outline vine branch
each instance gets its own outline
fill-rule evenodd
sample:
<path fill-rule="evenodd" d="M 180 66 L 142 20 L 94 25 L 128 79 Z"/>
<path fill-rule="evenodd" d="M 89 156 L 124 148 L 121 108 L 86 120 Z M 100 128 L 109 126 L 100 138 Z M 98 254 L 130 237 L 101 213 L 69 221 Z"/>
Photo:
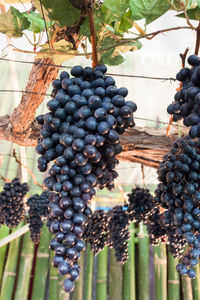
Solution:
<path fill-rule="evenodd" d="M 196 40 L 195 51 L 195 55 L 198 55 L 200 44 L 200 21 L 196 29 Z"/>
<path fill-rule="evenodd" d="M 86 11 L 88 16 L 90 29 L 91 36 L 92 54 L 92 67 L 95 68 L 98 64 L 97 51 L 96 42 L 96 38 L 95 27 L 93 13 L 93 5 L 94 5 L 93 1 L 89 0 L 85 0 Z"/>

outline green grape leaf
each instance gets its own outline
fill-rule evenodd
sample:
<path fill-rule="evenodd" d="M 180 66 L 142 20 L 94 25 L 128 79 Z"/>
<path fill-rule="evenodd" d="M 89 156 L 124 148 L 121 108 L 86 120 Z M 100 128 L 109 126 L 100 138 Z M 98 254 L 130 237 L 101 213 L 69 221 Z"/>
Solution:
<path fill-rule="evenodd" d="M 168 2 L 165 0 L 130 0 L 130 7 L 132 12 L 132 16 L 133 20 L 139 20 L 144 18 L 145 19 L 147 24 L 151 23 L 153 21 L 158 18 L 162 15 L 169 10 L 170 6 Z"/>
<path fill-rule="evenodd" d="M 56 0 L 58 1 L 52 0 L 41 0 L 43 7 L 46 21 L 54 21 L 58 23 L 60 27 L 69 26 L 75 23 L 80 17 L 80 10 L 79 10 L 72 6 L 69 0 Z M 40 1 L 38 0 L 33 0 L 33 3 L 42 16 L 41 6 L 40 5 Z"/>
<path fill-rule="evenodd" d="M 195 7 L 197 8 L 187 10 L 187 14 L 190 20 L 196 20 L 200 21 L 200 7 Z M 185 18 L 185 14 L 183 13 L 181 13 L 175 16 L 179 17 L 184 18 Z"/>
<path fill-rule="evenodd" d="M 116 13 L 117 18 L 119 15 L 120 17 L 125 13 L 128 8 L 129 2 L 129 0 L 104 0 L 102 7 L 103 11 L 105 7 L 109 9 L 113 14 L 114 16 Z"/>
<path fill-rule="evenodd" d="M 39 13 L 32 12 L 30 13 L 24 13 L 24 17 L 25 15 L 26 17 L 30 23 L 30 25 L 28 29 L 30 31 L 34 31 L 32 32 L 38 33 L 44 31 L 45 31 L 45 24 L 43 19 Z M 47 24 L 48 27 L 51 25 Z"/>
<path fill-rule="evenodd" d="M 127 32 L 129 29 L 133 27 L 132 15 L 131 10 L 128 10 L 122 17 L 119 27 L 119 31 L 120 30 L 124 32 Z"/>
<path fill-rule="evenodd" d="M 23 30 L 27 30 L 30 25 L 30 23 L 24 15 L 25 14 L 21 13 L 15 8 L 11 6 L 7 12 L 3 14 L 0 14 L 0 32 L 8 35 L 8 37 L 13 38 L 11 37 L 17 38 L 22 36 L 23 34 Z"/>
<path fill-rule="evenodd" d="M 137 41 L 135 42 L 130 42 L 126 44 L 118 45 L 120 42 L 120 40 L 116 40 L 108 35 L 103 37 L 104 38 L 98 41 L 98 49 L 100 50 L 98 56 L 99 62 L 102 64 L 112 65 L 116 65 L 120 64 L 125 61 L 124 60 L 123 53 L 125 53 L 129 51 L 133 51 L 137 50 L 141 47 L 141 43 Z M 105 51 L 101 52 L 101 50 L 107 49 L 105 48 L 109 48 Z"/>
<path fill-rule="evenodd" d="M 36 56 L 36 58 L 45 58 L 49 57 L 53 59 L 54 63 L 59 65 L 63 63 L 65 61 L 72 59 L 78 52 L 75 50 L 73 50 L 73 44 L 63 39 L 59 41 L 54 43 L 53 44 L 53 49 L 51 50 L 48 43 L 41 45 L 41 47 L 40 54 L 39 52 Z M 67 53 L 67 52 L 74 53 L 74 55 L 68 54 Z"/>

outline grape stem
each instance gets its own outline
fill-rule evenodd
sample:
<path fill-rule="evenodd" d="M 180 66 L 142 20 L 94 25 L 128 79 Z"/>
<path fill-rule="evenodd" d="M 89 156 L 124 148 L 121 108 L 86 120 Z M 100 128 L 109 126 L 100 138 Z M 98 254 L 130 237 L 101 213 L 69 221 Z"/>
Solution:
<path fill-rule="evenodd" d="M 31 170 L 18 159 L 17 156 L 15 149 L 13 149 L 12 155 L 15 159 L 16 163 L 20 164 L 19 165 L 24 167 L 32 178 L 35 185 L 39 186 L 40 188 L 45 189 L 45 187 L 39 183 L 38 182 L 35 175 L 33 174 Z"/>
<path fill-rule="evenodd" d="M 195 51 L 195 55 L 198 55 L 200 43 L 200 21 L 196 29 L 196 40 Z"/>
<path fill-rule="evenodd" d="M 89 22 L 90 32 L 91 36 L 92 54 L 92 67 L 95 68 L 98 64 L 97 52 L 96 41 L 96 36 L 94 20 L 93 13 L 93 1 L 91 0 L 85 0 L 86 11 L 88 16 Z"/>

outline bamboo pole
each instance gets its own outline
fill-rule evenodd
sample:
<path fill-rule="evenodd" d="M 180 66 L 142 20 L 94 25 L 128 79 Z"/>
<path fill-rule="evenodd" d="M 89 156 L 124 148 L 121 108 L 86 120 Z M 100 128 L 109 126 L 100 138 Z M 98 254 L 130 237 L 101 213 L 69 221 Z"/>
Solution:
<path fill-rule="evenodd" d="M 139 224 L 138 240 L 139 256 L 139 273 L 138 292 L 138 300 L 149 300 L 149 240 L 146 227 L 141 221 Z"/>
<path fill-rule="evenodd" d="M 188 276 L 181 276 L 182 284 L 182 290 L 183 296 L 183 300 L 193 300 L 192 287 L 191 280 L 192 279 L 188 278 Z"/>
<path fill-rule="evenodd" d="M 110 259 L 109 278 L 109 300 L 122 300 L 123 281 L 122 266 L 117 262 L 114 249 L 110 249 Z"/>
<path fill-rule="evenodd" d="M 87 246 L 86 261 L 86 271 L 85 280 L 84 295 L 83 300 L 91 300 L 92 298 L 92 286 L 93 268 L 93 256 L 92 252 L 90 248 L 90 247 L 89 243 Z"/>
<path fill-rule="evenodd" d="M 96 295 L 96 300 L 106 300 L 107 298 L 107 262 L 108 248 L 107 246 L 98 254 L 97 259 L 97 276 Z"/>
<path fill-rule="evenodd" d="M 82 252 L 79 262 L 80 268 L 81 268 L 80 275 L 79 279 L 75 282 L 75 288 L 73 298 L 73 300 L 82 300 L 83 288 L 83 280 L 84 274 L 83 270 L 84 260 L 84 253 Z"/>
<path fill-rule="evenodd" d="M 11 300 L 14 292 L 15 281 L 16 277 L 17 268 L 19 255 L 20 245 L 21 239 L 19 238 L 11 242 L 8 253 L 5 268 L 3 275 L 1 291 L 1 295 L 0 299 L 2 300 L 6 299 L 7 300 Z M 23 223 L 20 223 L 18 227 L 12 230 L 12 232 L 16 231 L 18 229 L 23 226 Z"/>
<path fill-rule="evenodd" d="M 156 296 L 156 300 L 167 300 L 167 265 L 166 246 L 163 244 L 154 247 L 154 255 L 155 275 L 155 286 Z"/>
<path fill-rule="evenodd" d="M 0 281 L 1 283 L 1 279 L 5 263 L 6 257 L 5 257 L 6 255 L 7 247 L 6 245 L 0 248 Z M 0 232 L 0 240 L 6 237 L 9 233 L 9 228 L 7 226 L 3 225 L 2 227 L 1 225 Z"/>
<path fill-rule="evenodd" d="M 50 267 L 49 284 L 49 300 L 53 300 L 58 299 L 58 289 L 59 291 L 58 284 L 58 273 L 56 268 L 52 266 L 52 261 L 54 254 L 53 250 L 52 252 L 51 250 L 50 259 Z"/>
<path fill-rule="evenodd" d="M 169 251 L 168 252 L 168 300 L 179 300 L 180 298 L 180 281 L 179 274 L 176 270 L 176 266 L 178 263 L 178 259 L 175 259 Z"/>
<path fill-rule="evenodd" d="M 58 298 L 55 299 L 58 300 L 70 300 L 70 296 L 71 294 L 65 292 L 63 288 L 63 285 L 64 277 L 59 276 L 58 287 Z"/>
<path fill-rule="evenodd" d="M 131 223 L 130 228 L 130 236 L 128 252 L 129 252 L 129 256 L 128 260 L 126 264 L 124 264 L 123 281 L 123 300 L 136 300 L 136 296 L 135 277 L 135 232 L 134 228 L 135 228 L 133 223 Z"/>
<path fill-rule="evenodd" d="M 15 239 L 19 238 L 22 235 L 29 231 L 29 226 L 28 224 L 24 226 L 19 228 L 10 234 L 6 236 L 0 240 L 0 248 L 11 242 Z"/>
<path fill-rule="evenodd" d="M 193 300 L 199 300 L 200 298 L 200 274 L 199 265 L 197 265 L 194 269 L 196 272 L 196 278 L 192 280 L 192 288 L 193 296 Z"/>
<path fill-rule="evenodd" d="M 48 268 L 49 254 L 49 250 L 48 246 L 50 238 L 50 235 L 48 229 L 46 225 L 44 225 L 42 229 L 42 231 L 39 245 L 37 255 L 36 265 L 34 275 L 33 287 L 31 300 L 42 300 L 45 298 L 45 294 L 47 277 Z"/>
<path fill-rule="evenodd" d="M 20 258 L 19 273 L 14 300 L 27 300 L 27 297 L 29 290 L 30 277 L 32 268 L 33 254 L 34 246 L 31 239 L 30 238 L 30 234 L 29 232 L 24 235 L 24 237 L 22 247 L 21 256 Z"/>

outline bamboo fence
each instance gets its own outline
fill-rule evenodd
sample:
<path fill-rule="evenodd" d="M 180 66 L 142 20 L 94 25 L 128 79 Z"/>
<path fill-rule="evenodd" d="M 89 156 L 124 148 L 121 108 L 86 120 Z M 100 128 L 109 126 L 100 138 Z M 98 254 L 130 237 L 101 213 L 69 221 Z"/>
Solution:
<path fill-rule="evenodd" d="M 145 225 L 141 224 L 130 224 L 129 257 L 127 263 L 123 266 L 118 263 L 115 258 L 114 249 L 104 248 L 95 258 L 93 255 L 88 244 L 86 251 L 82 254 L 80 262 L 81 268 L 81 274 L 79 279 L 76 283 L 74 292 L 68 296 L 63 290 L 62 286 L 63 278 L 59 276 L 56 269 L 51 266 L 51 262 L 53 254 L 48 247 L 50 236 L 45 226 L 43 229 L 39 246 L 35 248 L 30 239 L 30 233 L 28 232 L 0 248 L 0 300 L 98 300 L 168 300 L 200 300 L 200 285 L 199 270 L 200 266 L 196 266 L 197 278 L 192 281 L 186 277 L 180 277 L 176 271 L 175 267 L 178 262 L 169 252 L 167 246 L 163 244 L 153 247 L 153 252 L 150 251 L 150 247 Z M 3 238 L 11 231 L 5 226 L 0 227 L 0 237 Z M 150 258 L 155 262 L 152 266 L 150 263 Z M 20 224 L 15 231 L 24 225 Z"/>

